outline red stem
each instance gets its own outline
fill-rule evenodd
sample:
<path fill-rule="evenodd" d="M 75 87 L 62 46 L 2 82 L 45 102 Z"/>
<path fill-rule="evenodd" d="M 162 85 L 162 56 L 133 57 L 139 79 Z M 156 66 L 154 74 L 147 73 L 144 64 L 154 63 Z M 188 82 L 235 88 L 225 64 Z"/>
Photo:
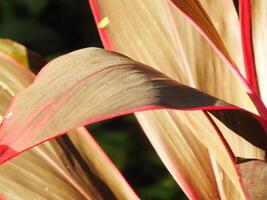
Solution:
<path fill-rule="evenodd" d="M 245 66 L 246 74 L 247 79 L 249 83 L 254 90 L 257 95 L 259 95 L 259 90 L 255 65 L 253 51 L 252 45 L 251 24 L 251 4 L 250 0 L 240 0 L 239 3 L 239 11 L 241 30 L 242 45 L 243 53 L 243 57 Z"/>

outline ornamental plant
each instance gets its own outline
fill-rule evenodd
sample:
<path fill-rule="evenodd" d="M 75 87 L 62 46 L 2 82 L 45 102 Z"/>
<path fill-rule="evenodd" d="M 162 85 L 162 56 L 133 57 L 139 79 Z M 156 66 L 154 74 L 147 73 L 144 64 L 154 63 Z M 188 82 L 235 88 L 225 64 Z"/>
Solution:
<path fill-rule="evenodd" d="M 267 95 L 265 84 L 266 64 L 265 47 L 267 31 L 266 26 L 267 1 L 249 0 L 240 0 L 238 12 L 231 0 L 213 0 L 207 1 L 197 0 L 119 1 L 89 0 L 94 15 L 101 39 L 106 50 L 92 47 L 78 50 L 59 57 L 46 64 L 42 58 L 15 42 L 8 40 L 0 40 L 0 81 L 1 113 L 2 119 L 0 131 L 0 193 L 4 199 L 140 199 L 87 131 L 82 126 L 129 113 L 134 113 L 151 143 L 167 168 L 189 199 L 267 199 L 266 153 L 267 115 L 266 101 Z M 28 70 L 32 66 L 39 66 L 43 69 L 36 76 Z M 65 133 L 67 136 L 51 140 Z"/>

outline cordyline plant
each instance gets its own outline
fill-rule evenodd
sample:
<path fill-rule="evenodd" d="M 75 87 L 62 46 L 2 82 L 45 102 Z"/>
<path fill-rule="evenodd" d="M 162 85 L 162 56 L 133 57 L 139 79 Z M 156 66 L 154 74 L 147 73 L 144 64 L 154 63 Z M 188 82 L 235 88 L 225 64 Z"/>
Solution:
<path fill-rule="evenodd" d="M 0 93 L 2 122 L 0 129 L 0 174 L 0 193 L 4 199 L 138 199 L 138 197 L 87 131 L 82 126 L 106 119 L 134 112 L 151 143 L 173 177 L 190 199 L 267 199 L 266 137 L 267 131 L 267 91 L 265 78 L 267 71 L 267 51 L 267 0 L 239 0 L 239 17 L 232 0 L 174 0 L 170 1 L 162 0 L 120 0 L 91 0 L 90 2 L 105 49 L 121 53 L 113 53 L 99 48 L 89 48 L 78 50 L 57 58 L 47 64 L 38 56 L 17 43 L 7 40 L 1 40 L 0 49 Z M 26 67 L 44 66 L 36 77 Z M 68 135 L 38 146 L 37 145 L 63 134 Z"/>

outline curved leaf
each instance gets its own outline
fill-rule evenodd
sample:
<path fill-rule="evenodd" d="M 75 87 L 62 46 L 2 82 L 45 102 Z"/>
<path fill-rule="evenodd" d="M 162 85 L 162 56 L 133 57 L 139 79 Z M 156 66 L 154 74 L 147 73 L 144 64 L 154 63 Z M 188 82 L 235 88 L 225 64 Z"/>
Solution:
<path fill-rule="evenodd" d="M 180 9 L 189 20 L 196 28 L 209 43 L 215 50 L 225 63 L 229 66 L 232 71 L 244 86 L 249 96 L 253 102 L 261 116 L 267 119 L 267 109 L 262 101 L 258 95 L 242 74 L 229 54 L 225 47 L 209 17 L 198 0 L 183 1 L 177 0 L 171 0 L 175 6 Z"/>
<path fill-rule="evenodd" d="M 117 169 L 85 129 L 80 128 L 73 131 L 71 139 L 66 136 L 34 148 L 24 153 L 15 159 L 0 167 L 0 194 L 9 199 L 82 199 L 104 199 L 108 198 L 127 199 L 138 199 L 138 198 Z M 0 58 L 0 78 L 2 84 L 0 88 L 0 117 L 2 117 L 7 106 L 13 95 L 30 84 L 33 79 L 33 75 L 16 63 L 21 61 L 17 57 L 13 57 L 13 55 L 2 52 L 5 56 Z M 43 65 L 44 61 L 35 53 L 28 50 L 27 51 L 30 66 L 35 68 Z M 9 40 L 4 40 L 7 49 L 13 46 L 13 51 L 16 52 L 16 47 L 22 48 L 19 44 Z M 88 148 L 86 150 L 80 147 L 84 145 Z M 105 166 L 105 168 L 98 166 L 100 165 Z M 25 53 L 26 49 L 22 46 Z M 27 54 L 21 54 L 22 57 Z"/>
<path fill-rule="evenodd" d="M 190 23 L 175 9 L 164 1 L 133 1 L 129 2 L 119 1 L 113 1 L 89 0 L 97 23 L 103 18 L 109 18 L 109 24 L 103 29 L 98 29 L 105 48 L 125 54 L 139 61 L 152 66 L 176 80 L 194 87 L 246 109 L 255 112 L 243 90 L 231 73 L 206 42 Z M 164 112 L 152 112 L 138 113 L 137 116 L 152 144 L 175 179 L 187 194 L 191 192 L 190 187 L 204 199 L 210 199 L 209 194 L 216 192 L 216 185 L 210 188 L 210 192 L 204 189 L 206 185 L 213 185 L 204 175 L 200 180 L 195 178 L 207 171 L 212 171 L 209 164 L 195 165 L 191 163 L 210 163 L 209 155 L 202 150 L 206 147 L 216 158 L 227 175 L 223 175 L 225 184 L 230 177 L 234 187 L 229 183 L 226 189 L 231 198 L 236 191 L 234 186 L 242 194 L 236 170 L 233 165 L 231 159 L 216 132 L 202 113 L 192 112 L 180 112 L 176 113 L 172 111 Z M 244 74 L 238 18 L 232 1 L 209 0 L 201 2 L 222 38 L 227 48 L 238 65 L 240 71 Z M 237 136 L 229 129 L 222 124 L 217 122 L 219 128 L 229 144 L 235 156 L 251 158 L 265 159 L 265 152 Z M 179 152 L 185 152 L 181 158 Z M 194 165 L 194 170 L 187 168 Z M 201 150 L 202 157 L 197 156 Z M 195 137 L 187 137 L 193 133 Z M 165 127 L 161 128 L 163 120 Z M 204 185 L 199 183 L 205 180 Z M 158 146 L 159 142 L 164 148 Z M 188 196 L 194 198 L 193 194 Z M 225 173 L 221 171 L 219 175 Z M 186 177 L 185 181 L 182 177 Z M 189 188 L 188 192 L 185 188 Z"/>
<path fill-rule="evenodd" d="M 52 61 L 44 67 L 35 80 L 29 87 L 18 94 L 14 99 L 4 118 L 0 129 L 1 157 L 1 163 L 15 156 L 14 151 L 21 152 L 31 147 L 81 125 L 95 122 L 135 111 L 164 108 L 186 110 L 195 110 L 200 109 L 209 111 L 234 131 L 236 131 L 235 127 L 240 123 L 240 128 L 249 122 L 249 129 L 253 128 L 258 130 L 254 136 L 258 138 L 265 138 L 265 132 L 261 125 L 259 118 L 252 114 L 226 103 L 223 101 L 177 82 L 147 66 L 141 64 L 121 55 L 96 48 L 88 48 L 75 51 Z M 246 138 L 250 130 L 244 129 L 236 133 Z M 237 122 L 228 120 L 233 114 L 240 115 L 240 120 Z M 255 145 L 262 148 L 262 144 L 267 141 L 261 141 Z"/>
<path fill-rule="evenodd" d="M 62 161 L 67 160 L 55 152 L 59 152 L 60 146 L 56 141 L 53 142 L 44 144 L 29 151 L 10 162 L 4 165 L 0 169 L 0 194 L 9 199 L 33 199 L 37 198 L 42 199 L 49 199 L 53 198 L 58 199 L 64 199 L 83 198 L 83 195 L 73 188 L 65 178 L 69 176 L 61 176 L 62 174 L 67 175 L 66 171 L 64 172 L 65 167 Z M 17 65 L 16 62 L 20 63 L 20 60 L 10 54 L 5 54 L 6 61 L 3 57 L 0 60 L 0 75 L 2 86 L 6 85 L 0 89 L 0 93 L 2 94 L 0 109 L 0 116 L 3 117 L 5 111 L 14 94 L 26 87 L 33 81 L 33 77 L 30 72 L 21 68 L 21 65 Z M 12 41 L 7 40 L 4 47 L 14 46 L 13 51 L 16 52 L 15 47 L 20 45 Z M 64 188 L 61 193 L 56 192 L 60 188 Z M 60 176 L 58 172 L 63 172 Z M 50 163 L 46 161 L 50 159 Z M 27 55 L 25 53 L 22 57 Z M 15 63 L 12 58 L 16 61 Z"/>

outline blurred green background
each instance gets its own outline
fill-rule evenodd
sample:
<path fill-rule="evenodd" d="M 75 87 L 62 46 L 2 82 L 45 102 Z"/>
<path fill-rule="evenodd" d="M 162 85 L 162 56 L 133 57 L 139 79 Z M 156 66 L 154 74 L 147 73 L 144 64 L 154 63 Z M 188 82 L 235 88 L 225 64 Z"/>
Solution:
<path fill-rule="evenodd" d="M 89 46 L 102 47 L 87 0 L 0 0 L 0 38 L 9 38 L 23 44 L 33 51 L 37 52 L 48 60 L 70 51 Z M 104 149 L 118 167 L 141 198 L 150 200 L 170 200 L 187 199 L 172 178 L 154 151 L 133 115 L 129 116 L 121 117 L 92 125 L 88 127 L 95 138 Z"/>

